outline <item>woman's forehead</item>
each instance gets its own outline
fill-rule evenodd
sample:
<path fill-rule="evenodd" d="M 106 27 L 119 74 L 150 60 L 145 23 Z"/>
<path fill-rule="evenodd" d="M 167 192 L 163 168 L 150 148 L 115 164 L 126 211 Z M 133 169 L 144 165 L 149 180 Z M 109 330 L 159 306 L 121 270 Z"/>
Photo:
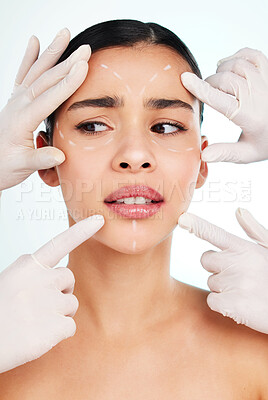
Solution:
<path fill-rule="evenodd" d="M 68 108 L 71 103 L 84 98 L 96 96 L 113 92 L 119 93 L 127 99 L 135 98 L 158 97 L 162 95 L 166 97 L 180 97 L 181 101 L 186 101 L 194 107 L 199 107 L 192 94 L 185 89 L 181 82 L 180 75 L 186 71 L 191 71 L 190 67 L 186 61 L 178 54 L 163 46 L 148 46 L 142 50 L 134 48 L 111 48 L 98 51 L 92 54 L 88 62 L 89 66 L 87 75 L 83 83 L 71 97 L 66 101 L 65 106 Z"/>
<path fill-rule="evenodd" d="M 130 80 L 152 82 L 160 74 L 162 79 L 171 79 L 175 77 L 176 81 L 181 73 L 187 71 L 191 71 L 190 67 L 186 61 L 178 54 L 176 55 L 174 52 L 163 46 L 149 46 L 142 50 L 134 48 L 117 48 L 100 50 L 92 54 L 89 60 L 89 65 L 88 78 L 101 76 L 102 79 L 116 81 L 116 79 L 123 80 L 129 79 Z"/>

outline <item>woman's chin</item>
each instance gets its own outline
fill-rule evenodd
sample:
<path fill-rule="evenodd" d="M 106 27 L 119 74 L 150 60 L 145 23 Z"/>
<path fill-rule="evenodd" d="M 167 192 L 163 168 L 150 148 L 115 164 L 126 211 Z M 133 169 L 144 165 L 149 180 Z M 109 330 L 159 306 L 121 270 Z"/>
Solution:
<path fill-rule="evenodd" d="M 94 234 L 94 239 L 100 243 L 118 252 L 131 255 L 132 254 L 141 254 L 151 250 L 172 234 L 174 226 L 170 229 L 163 229 L 163 223 L 162 225 L 162 230 L 160 225 L 158 229 L 151 229 L 153 228 L 148 226 L 141 229 L 137 229 L 134 233 L 132 229 L 120 229 L 120 227 L 112 227 L 107 225 L 102 227 L 99 231 Z"/>

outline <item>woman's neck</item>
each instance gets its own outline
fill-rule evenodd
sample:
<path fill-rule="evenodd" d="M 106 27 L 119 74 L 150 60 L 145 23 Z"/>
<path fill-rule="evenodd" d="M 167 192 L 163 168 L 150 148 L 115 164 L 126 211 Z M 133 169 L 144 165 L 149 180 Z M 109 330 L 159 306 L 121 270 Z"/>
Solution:
<path fill-rule="evenodd" d="M 176 282 L 170 275 L 170 253 L 172 238 L 172 234 L 156 246 L 141 254 L 125 254 L 114 250 L 91 238 L 70 253 L 68 267 L 73 271 L 75 278 L 75 286 L 73 294 L 78 298 L 79 306 L 76 315 L 92 329 L 107 336 L 118 336 L 126 334 L 134 334 L 147 328 L 158 322 L 162 321 L 170 316 L 177 304 L 176 299 Z"/>

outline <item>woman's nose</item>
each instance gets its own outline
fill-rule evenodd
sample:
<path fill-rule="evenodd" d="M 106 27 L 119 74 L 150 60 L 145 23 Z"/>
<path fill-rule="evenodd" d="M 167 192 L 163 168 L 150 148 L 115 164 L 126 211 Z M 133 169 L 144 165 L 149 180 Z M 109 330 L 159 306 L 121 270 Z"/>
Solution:
<path fill-rule="evenodd" d="M 120 169 L 126 169 L 132 172 L 138 172 L 140 170 L 144 169 L 144 168 L 152 170 L 151 165 L 149 162 L 145 162 L 140 165 L 139 163 L 125 162 L 120 162 Z"/>
<path fill-rule="evenodd" d="M 123 171 L 135 173 L 146 169 L 147 172 L 152 172 L 156 167 L 156 161 L 152 149 L 153 143 L 147 138 L 141 135 L 137 134 L 138 135 L 130 135 L 130 137 L 123 141 L 119 145 L 118 149 L 113 159 L 112 164 L 113 169 L 119 172 Z"/>

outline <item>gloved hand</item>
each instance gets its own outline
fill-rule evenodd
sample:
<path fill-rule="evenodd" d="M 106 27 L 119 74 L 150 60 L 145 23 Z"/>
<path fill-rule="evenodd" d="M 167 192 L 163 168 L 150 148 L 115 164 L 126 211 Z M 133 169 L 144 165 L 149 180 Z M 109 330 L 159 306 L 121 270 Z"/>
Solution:
<path fill-rule="evenodd" d="M 183 213 L 178 220 L 178 224 L 183 228 L 188 229 L 190 233 L 194 233 L 196 236 L 209 242 L 222 250 L 219 252 L 211 250 L 204 252 L 201 258 L 201 264 L 207 271 L 213 273 L 208 279 L 208 286 L 212 292 L 207 297 L 207 304 L 213 310 L 231 318 L 239 324 L 243 324 L 259 332 L 268 334 L 268 293 L 267 289 L 268 281 L 268 231 L 256 221 L 250 212 L 245 209 L 239 208 L 236 211 L 236 216 L 239 223 L 244 230 L 251 239 L 255 240 L 256 243 L 240 238 L 209 222 L 197 216 L 190 213 Z"/>
<path fill-rule="evenodd" d="M 90 45 L 82 45 L 66 60 L 55 66 L 68 44 L 70 39 L 70 33 L 66 27 L 60 35 L 55 38 L 52 44 L 38 57 L 40 47 L 38 38 L 33 35 L 30 39 L 26 51 L 16 77 L 13 92 L 6 105 L 0 112 L 0 190 L 6 189 L 20 183 L 37 170 L 48 169 L 63 162 L 66 157 L 62 151 L 52 146 L 35 149 L 33 133 L 44 119 L 49 115 L 77 90 L 86 77 L 88 69 L 88 62 L 91 52 Z"/>
<path fill-rule="evenodd" d="M 181 75 L 181 79 L 184 86 L 189 91 L 197 98 L 223 114 L 242 129 L 238 142 L 234 143 L 217 143 L 207 146 L 201 154 L 202 160 L 208 162 L 216 162 L 221 161 L 239 163 L 249 163 L 268 159 L 268 114 L 267 110 L 268 96 L 268 60 L 264 54 L 260 51 L 248 48 L 243 48 L 231 56 L 223 59 L 218 62 L 218 66 L 216 74 L 210 76 L 203 81 L 194 74 L 186 72 Z"/>
<path fill-rule="evenodd" d="M 0 312 L 1 318 L 0 341 L 0 374 L 39 357 L 63 340 L 74 335 L 76 331 L 76 325 L 73 318 L 78 308 L 78 300 L 73 294 L 75 278 L 72 271 L 67 267 L 52 268 L 65 256 L 83 242 L 95 234 L 104 225 L 104 218 L 99 215 L 94 215 L 77 223 L 52 239 L 33 254 L 24 254 L 0 273 Z"/>

